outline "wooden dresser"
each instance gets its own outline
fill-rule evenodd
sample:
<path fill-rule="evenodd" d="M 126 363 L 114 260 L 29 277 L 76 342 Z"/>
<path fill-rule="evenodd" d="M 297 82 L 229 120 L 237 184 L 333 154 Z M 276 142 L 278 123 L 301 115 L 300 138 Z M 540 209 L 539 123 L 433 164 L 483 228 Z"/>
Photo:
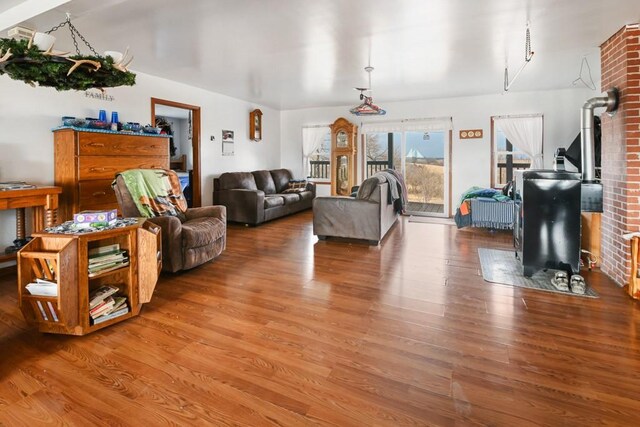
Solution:
<path fill-rule="evenodd" d="M 169 168 L 169 141 L 168 137 L 137 134 L 131 134 L 91 132 L 68 128 L 54 130 L 55 185 L 63 188 L 59 201 L 58 218 L 60 222 L 72 219 L 74 213 L 85 210 L 110 209 L 118 208 L 117 200 L 111 186 L 116 174 L 125 170 L 140 168 Z"/>

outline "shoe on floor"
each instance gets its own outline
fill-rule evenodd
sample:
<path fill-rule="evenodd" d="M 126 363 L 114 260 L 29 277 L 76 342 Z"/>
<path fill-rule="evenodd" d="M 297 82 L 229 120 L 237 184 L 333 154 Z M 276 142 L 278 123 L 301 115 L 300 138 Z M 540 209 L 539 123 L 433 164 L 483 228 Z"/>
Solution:
<path fill-rule="evenodd" d="M 586 284 L 583 277 L 577 274 L 571 276 L 571 283 L 570 281 L 571 292 L 577 294 L 584 295 L 586 290 Z"/>
<path fill-rule="evenodd" d="M 567 273 L 563 271 L 558 271 L 557 273 L 556 271 L 554 278 L 551 279 L 551 283 L 557 290 L 562 291 L 568 292 L 569 290 L 569 283 L 567 277 Z"/>

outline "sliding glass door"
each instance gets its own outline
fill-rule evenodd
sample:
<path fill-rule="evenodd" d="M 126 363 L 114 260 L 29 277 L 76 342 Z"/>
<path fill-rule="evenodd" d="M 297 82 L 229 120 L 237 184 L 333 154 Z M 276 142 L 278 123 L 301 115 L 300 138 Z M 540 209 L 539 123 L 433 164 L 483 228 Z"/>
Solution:
<path fill-rule="evenodd" d="M 405 135 L 404 166 L 404 175 L 408 193 L 408 201 L 407 212 L 416 215 L 422 215 L 445 216 L 445 212 L 448 213 L 448 142 L 449 131 L 406 131 Z"/>
<path fill-rule="evenodd" d="M 407 212 L 413 215 L 436 216 L 449 216 L 449 160 L 450 132 L 446 130 L 406 130 L 389 132 L 371 132 L 365 133 L 365 177 L 369 177 L 378 171 L 390 168 L 400 171 L 404 176 L 408 194 Z"/>

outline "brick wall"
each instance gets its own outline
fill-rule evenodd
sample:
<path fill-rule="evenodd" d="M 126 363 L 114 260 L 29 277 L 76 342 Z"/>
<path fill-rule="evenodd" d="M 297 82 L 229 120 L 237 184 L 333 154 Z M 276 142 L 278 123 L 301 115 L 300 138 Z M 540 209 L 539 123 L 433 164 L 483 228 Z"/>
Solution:
<path fill-rule="evenodd" d="M 620 103 L 618 109 L 611 118 L 608 114 L 602 114 L 602 179 L 604 190 L 604 212 L 602 218 L 602 270 L 620 285 L 626 284 L 630 269 L 630 259 L 628 243 L 621 238 L 621 234 L 631 231 L 640 231 L 640 30 L 637 24 L 622 28 L 601 46 L 602 79 L 601 86 L 603 92 L 615 86 L 620 90 Z"/>

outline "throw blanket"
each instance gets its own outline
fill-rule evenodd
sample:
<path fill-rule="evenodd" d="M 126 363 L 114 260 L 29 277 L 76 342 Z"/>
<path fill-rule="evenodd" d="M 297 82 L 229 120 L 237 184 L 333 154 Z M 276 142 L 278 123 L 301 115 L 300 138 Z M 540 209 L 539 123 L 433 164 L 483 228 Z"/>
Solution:
<path fill-rule="evenodd" d="M 389 182 L 388 203 L 390 204 L 394 204 L 394 208 L 397 213 L 403 214 L 406 210 L 406 204 L 408 199 L 406 186 L 402 175 L 393 169 L 386 169 L 386 170 L 378 172 L 368 179 L 363 182 L 358 191 L 357 198 L 368 200 L 371 195 L 378 184 L 384 182 Z"/>
<path fill-rule="evenodd" d="M 184 220 L 184 214 L 187 209 L 187 203 L 180 189 L 180 182 L 176 175 L 160 169 L 136 169 L 123 172 L 119 174 L 123 177 L 126 186 L 141 215 L 145 217 L 168 216 L 177 216 Z"/>
<path fill-rule="evenodd" d="M 465 200 L 483 197 L 486 198 L 492 198 L 496 200 L 501 202 L 505 202 L 511 200 L 511 198 L 505 195 L 499 190 L 494 189 L 490 188 L 484 188 L 473 186 L 463 193 L 460 201 L 461 205 Z"/>

